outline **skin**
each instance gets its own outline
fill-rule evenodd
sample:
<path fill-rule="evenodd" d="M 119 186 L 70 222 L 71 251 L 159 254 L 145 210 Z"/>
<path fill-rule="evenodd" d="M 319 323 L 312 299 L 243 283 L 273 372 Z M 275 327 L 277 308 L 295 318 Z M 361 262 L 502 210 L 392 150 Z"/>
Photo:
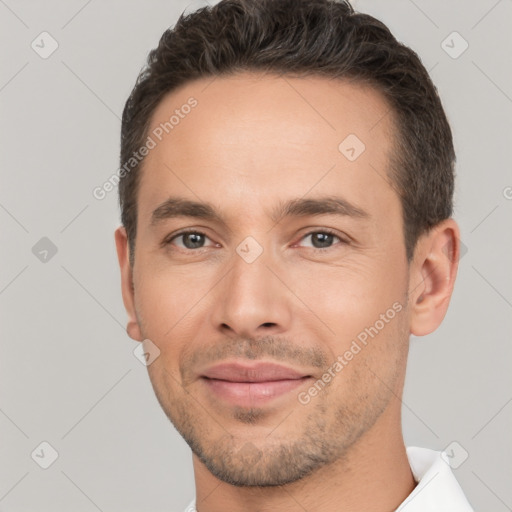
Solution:
<path fill-rule="evenodd" d="M 322 77 L 295 78 L 247 73 L 193 81 L 164 97 L 151 118 L 151 131 L 193 96 L 199 103 L 145 158 L 138 198 L 138 218 L 134 268 L 130 267 L 126 231 L 121 225 L 115 232 L 129 336 L 138 342 L 149 338 L 161 352 L 147 370 L 162 409 L 192 448 L 198 511 L 391 511 L 400 505 L 416 486 L 406 456 L 401 427 L 401 403 L 410 335 L 423 336 L 437 329 L 446 314 L 456 275 L 459 250 L 459 228 L 453 219 L 446 219 L 418 240 L 411 265 L 406 260 L 400 199 L 385 174 L 393 147 L 393 119 L 385 99 L 375 89 L 345 81 L 332 81 Z M 260 406 L 236 407 L 215 399 L 199 375 L 207 366 L 236 358 L 243 361 L 276 361 L 313 376 L 302 387 Z M 367 218 L 325 214 L 271 219 L 270 212 L 282 201 L 336 194 L 369 213 Z M 402 308 L 307 404 L 299 403 L 298 392 L 307 390 L 349 349 L 353 340 L 397 302 Z M 170 196 L 212 203 L 226 223 L 184 216 L 151 225 L 151 212 Z M 356 134 L 367 148 L 355 161 L 349 161 L 337 147 L 350 134 Z M 264 250 L 251 264 L 240 256 L 236 248 L 250 235 Z M 193 228 L 207 236 L 196 238 L 178 237 L 164 247 L 161 243 L 183 228 Z M 335 232 L 334 238 L 315 235 L 327 227 Z"/>

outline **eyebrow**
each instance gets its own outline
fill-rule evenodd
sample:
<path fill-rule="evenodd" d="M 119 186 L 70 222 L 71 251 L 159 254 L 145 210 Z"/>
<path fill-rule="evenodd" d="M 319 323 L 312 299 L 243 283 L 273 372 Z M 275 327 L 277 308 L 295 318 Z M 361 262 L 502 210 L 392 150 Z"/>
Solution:
<path fill-rule="evenodd" d="M 330 214 L 361 219 L 370 219 L 369 213 L 343 198 L 335 196 L 325 196 L 312 199 L 299 198 L 280 203 L 272 211 L 270 217 L 273 222 L 279 222 L 282 218 L 326 215 Z M 199 202 L 177 197 L 169 197 L 152 212 L 150 225 L 155 226 L 167 219 L 178 217 L 192 217 L 216 222 L 225 226 L 227 224 L 220 214 L 212 204 L 205 202 Z"/>
<path fill-rule="evenodd" d="M 312 199 L 306 199 L 302 198 L 290 200 L 284 203 L 280 203 L 271 216 L 272 220 L 276 222 L 284 217 L 297 217 L 321 215 L 331 214 L 335 215 L 366 219 L 370 217 L 369 213 L 343 198 L 335 196 L 325 196 Z"/>

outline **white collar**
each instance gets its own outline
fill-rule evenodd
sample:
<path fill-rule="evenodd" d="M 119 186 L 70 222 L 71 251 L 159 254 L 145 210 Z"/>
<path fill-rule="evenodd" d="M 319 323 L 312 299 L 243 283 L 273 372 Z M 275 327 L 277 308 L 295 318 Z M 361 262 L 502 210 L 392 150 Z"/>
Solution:
<path fill-rule="evenodd" d="M 442 456 L 444 452 L 437 451 L 426 448 L 411 446 L 406 448 L 407 455 L 413 476 L 418 484 L 412 492 L 402 503 L 395 512 L 475 512 L 466 498 L 449 465 Z M 196 499 L 194 498 L 184 512 L 196 512 Z"/>
<path fill-rule="evenodd" d="M 412 492 L 398 508 L 395 512 L 474 512 L 466 498 L 447 461 L 445 452 L 436 451 L 431 449 L 411 446 L 406 448 L 409 463 L 414 477 L 418 484 Z"/>

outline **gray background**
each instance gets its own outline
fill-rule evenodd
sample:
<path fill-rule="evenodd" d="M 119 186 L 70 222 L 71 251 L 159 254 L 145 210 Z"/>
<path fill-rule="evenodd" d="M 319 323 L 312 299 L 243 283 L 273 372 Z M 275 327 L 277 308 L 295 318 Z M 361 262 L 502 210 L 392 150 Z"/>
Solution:
<path fill-rule="evenodd" d="M 116 189 L 100 202 L 91 193 L 117 170 L 121 110 L 148 52 L 184 9 L 191 10 L 206 4 L 200 1 L 54 1 L 0 0 L 1 75 L 0 80 L 0 166 L 3 181 L 0 191 L 1 253 L 0 296 L 1 320 L 0 393 L 0 511 L 181 511 L 195 494 L 190 451 L 159 408 L 144 367 L 131 353 L 138 344 L 127 337 L 113 233 L 119 222 Z M 455 458 L 469 457 L 454 472 L 476 510 L 512 511 L 511 463 L 512 378 L 511 374 L 512 276 L 509 269 L 512 251 L 512 183 L 510 149 L 512 87 L 510 70 L 512 2 L 508 0 L 455 1 L 399 0 L 355 0 L 356 8 L 384 20 L 397 37 L 418 52 L 438 87 L 453 129 L 458 157 L 455 213 L 467 251 L 460 261 L 458 281 L 446 319 L 436 333 L 412 340 L 403 411 L 405 443 L 443 450 L 455 440 Z M 43 30 L 49 32 L 60 46 L 50 57 L 43 59 L 30 46 Z M 31 457 L 42 441 L 50 442 L 60 457 L 45 471 Z M 463 41 L 449 35 L 456 30 L 470 47 L 456 59 L 446 53 L 441 44 L 446 38 L 452 53 L 462 50 Z M 49 241 L 38 242 L 45 236 L 58 248 L 41 262 L 39 252 Z"/>

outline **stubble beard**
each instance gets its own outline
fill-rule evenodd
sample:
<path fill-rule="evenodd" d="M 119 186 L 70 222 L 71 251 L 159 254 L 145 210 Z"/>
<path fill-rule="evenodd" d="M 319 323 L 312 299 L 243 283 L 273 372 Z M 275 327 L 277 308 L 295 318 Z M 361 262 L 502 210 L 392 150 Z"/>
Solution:
<path fill-rule="evenodd" d="M 376 422 L 388 405 L 393 393 L 388 387 L 382 386 L 377 394 L 372 395 L 372 405 L 368 406 L 369 395 L 354 393 L 348 404 L 333 403 L 331 393 L 324 389 L 325 396 L 318 396 L 307 405 L 296 403 L 290 412 L 275 413 L 275 427 L 269 429 L 267 437 L 256 439 L 251 436 L 250 430 L 268 417 L 269 411 L 263 408 L 232 408 L 230 421 L 236 420 L 238 426 L 247 424 L 247 436 L 241 437 L 232 435 L 220 420 L 215 419 L 193 398 L 186 393 L 179 399 L 171 399 L 171 393 L 164 399 L 158 388 L 154 386 L 158 401 L 171 422 L 190 447 L 193 452 L 212 474 L 221 481 L 240 487 L 252 486 L 257 487 L 282 486 L 299 480 L 311 474 L 320 468 L 348 459 L 351 448 Z"/>

